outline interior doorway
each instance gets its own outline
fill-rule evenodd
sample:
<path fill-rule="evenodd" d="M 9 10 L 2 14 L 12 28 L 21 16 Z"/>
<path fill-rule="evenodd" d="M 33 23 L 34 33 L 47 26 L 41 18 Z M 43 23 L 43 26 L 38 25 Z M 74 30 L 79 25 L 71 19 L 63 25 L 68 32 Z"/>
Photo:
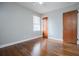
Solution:
<path fill-rule="evenodd" d="M 48 38 L 48 17 L 46 16 L 44 17 L 43 17 L 42 21 L 43 19 L 43 38 Z"/>

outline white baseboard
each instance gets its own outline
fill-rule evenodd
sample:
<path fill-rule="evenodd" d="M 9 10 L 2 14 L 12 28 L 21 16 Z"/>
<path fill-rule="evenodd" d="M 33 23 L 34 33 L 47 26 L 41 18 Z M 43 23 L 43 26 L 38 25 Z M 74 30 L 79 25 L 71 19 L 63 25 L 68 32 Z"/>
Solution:
<path fill-rule="evenodd" d="M 59 41 L 63 41 L 63 39 L 59 39 L 51 37 L 48 37 L 48 39 L 58 40 Z"/>
<path fill-rule="evenodd" d="M 77 44 L 79 44 L 79 40 L 77 40 Z"/>
<path fill-rule="evenodd" d="M 8 47 L 9 46 L 20 43 L 27 41 L 34 39 L 41 37 L 43 36 L 41 35 L 39 36 L 38 36 L 31 38 L 26 39 L 15 42 L 8 43 L 0 46 L 0 48 Z"/>

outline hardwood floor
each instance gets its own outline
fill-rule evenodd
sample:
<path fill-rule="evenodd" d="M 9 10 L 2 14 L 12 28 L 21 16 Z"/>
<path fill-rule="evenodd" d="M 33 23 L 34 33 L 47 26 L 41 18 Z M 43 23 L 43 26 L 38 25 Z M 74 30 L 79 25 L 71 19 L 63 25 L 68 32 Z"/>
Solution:
<path fill-rule="evenodd" d="M 13 45 L 8 47 L 2 48 L 0 50 L 0 56 L 35 56 L 33 55 L 38 56 L 79 56 L 79 45 L 73 44 L 64 43 L 60 41 L 53 40 L 49 39 L 38 38 L 33 40 L 32 40 L 18 44 Z"/>

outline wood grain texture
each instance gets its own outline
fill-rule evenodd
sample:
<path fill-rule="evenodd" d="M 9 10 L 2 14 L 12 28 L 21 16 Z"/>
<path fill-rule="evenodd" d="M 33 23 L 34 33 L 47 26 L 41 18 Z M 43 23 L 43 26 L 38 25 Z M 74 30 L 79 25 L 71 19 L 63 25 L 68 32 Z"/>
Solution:
<path fill-rule="evenodd" d="M 0 50 L 0 56 L 79 56 L 79 45 L 75 44 L 63 43 L 63 42 L 51 39 L 39 38 L 25 42 L 13 45 L 8 47 L 2 48 Z"/>
<path fill-rule="evenodd" d="M 43 19 L 43 38 L 48 38 L 48 17 L 46 16 L 47 17 L 43 17 L 42 21 Z"/>
<path fill-rule="evenodd" d="M 63 14 L 63 27 L 64 31 L 63 32 L 63 36 L 64 42 L 71 43 L 75 43 L 76 45 L 77 41 L 77 10 L 75 10 L 73 11 L 67 12 Z"/>

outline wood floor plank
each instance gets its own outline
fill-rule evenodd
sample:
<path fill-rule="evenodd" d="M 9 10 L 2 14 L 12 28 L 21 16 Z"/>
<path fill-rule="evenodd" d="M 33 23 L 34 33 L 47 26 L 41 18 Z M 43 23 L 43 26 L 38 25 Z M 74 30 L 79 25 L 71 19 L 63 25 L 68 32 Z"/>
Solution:
<path fill-rule="evenodd" d="M 29 51 L 24 47 L 21 45 L 17 45 L 16 48 L 23 56 L 27 56 L 31 55 Z"/>
<path fill-rule="evenodd" d="M 0 56 L 32 56 L 34 55 L 39 56 L 37 55 L 42 56 L 79 56 L 79 43 L 78 45 L 74 44 L 64 43 L 60 41 L 47 39 L 40 38 L 36 38 L 38 39 L 35 39 L 21 43 L 10 46 L 4 48 L 0 48 Z"/>

